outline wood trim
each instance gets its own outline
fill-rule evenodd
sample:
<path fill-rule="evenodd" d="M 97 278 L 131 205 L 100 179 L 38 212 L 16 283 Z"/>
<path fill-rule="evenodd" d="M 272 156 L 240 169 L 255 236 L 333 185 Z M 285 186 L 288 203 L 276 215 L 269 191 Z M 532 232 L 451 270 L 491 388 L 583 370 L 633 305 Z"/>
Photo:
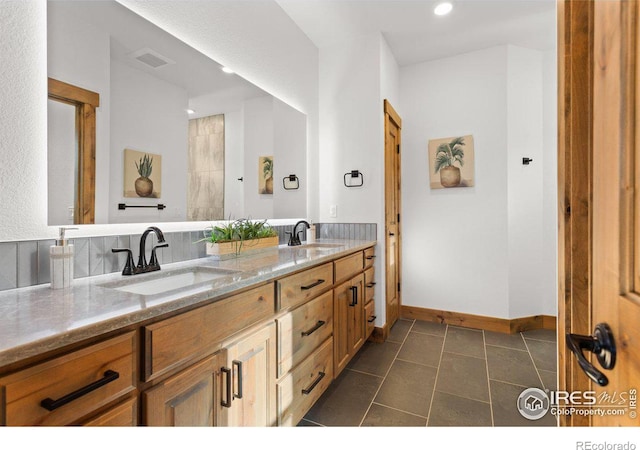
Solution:
<path fill-rule="evenodd" d="M 52 78 L 48 78 L 48 98 L 75 106 L 76 110 L 76 130 L 78 149 L 77 159 L 78 163 L 76 186 L 76 200 L 74 218 L 74 224 L 95 224 L 95 179 L 96 169 L 95 165 L 96 153 L 96 109 L 99 105 L 99 94 Z"/>
<path fill-rule="evenodd" d="M 375 343 L 383 343 L 388 339 L 389 333 L 388 323 L 386 323 L 381 327 L 375 327 L 373 331 L 368 340 Z"/>
<path fill-rule="evenodd" d="M 400 116 L 395 110 L 387 99 L 384 99 L 384 113 L 388 114 L 393 121 L 397 124 L 399 128 L 402 128 L 402 120 Z"/>
<path fill-rule="evenodd" d="M 401 317 L 407 319 L 412 319 L 478 329 L 509 334 L 513 334 L 524 331 L 542 329 L 555 330 L 556 318 L 552 316 L 539 315 L 512 319 L 506 319 L 455 312 L 445 311 L 412 306 L 402 306 L 401 311 Z"/>
<path fill-rule="evenodd" d="M 593 50 L 593 1 L 578 1 L 558 0 L 558 218 L 559 222 L 558 241 L 558 335 L 562 337 L 558 342 L 559 368 L 559 389 L 569 391 L 585 391 L 591 388 L 588 380 L 566 347 L 564 337 L 568 333 L 591 335 L 591 318 L 592 248 L 591 242 L 592 226 L 591 208 L 592 188 L 592 163 L 593 69 L 594 65 Z M 560 416 L 560 424 L 564 426 L 584 426 L 589 424 L 589 418 L 584 416 Z"/>

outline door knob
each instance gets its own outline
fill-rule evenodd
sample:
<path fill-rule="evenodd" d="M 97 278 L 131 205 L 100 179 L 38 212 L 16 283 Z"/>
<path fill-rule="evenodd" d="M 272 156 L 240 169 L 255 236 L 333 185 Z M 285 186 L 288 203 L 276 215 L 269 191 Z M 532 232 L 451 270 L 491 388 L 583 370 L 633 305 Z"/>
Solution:
<path fill-rule="evenodd" d="M 588 350 L 596 355 L 598 361 L 604 369 L 611 370 L 615 366 L 616 358 L 616 349 L 613 335 L 609 326 L 605 323 L 598 323 L 594 330 L 593 336 L 587 336 L 567 333 L 566 338 L 567 345 L 576 357 L 580 366 L 587 376 L 599 385 L 605 387 L 608 383 L 608 378 L 591 364 L 585 357 L 582 351 L 584 349 Z"/>

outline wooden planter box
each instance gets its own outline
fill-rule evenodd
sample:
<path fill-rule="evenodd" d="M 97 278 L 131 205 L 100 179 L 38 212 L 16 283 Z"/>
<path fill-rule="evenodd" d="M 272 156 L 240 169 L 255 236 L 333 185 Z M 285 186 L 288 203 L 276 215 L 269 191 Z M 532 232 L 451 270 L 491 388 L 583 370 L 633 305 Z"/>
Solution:
<path fill-rule="evenodd" d="M 227 259 L 270 249 L 279 245 L 279 238 L 275 236 L 273 237 L 251 240 L 216 243 L 215 244 L 207 242 L 206 245 L 206 253 L 216 259 Z"/>

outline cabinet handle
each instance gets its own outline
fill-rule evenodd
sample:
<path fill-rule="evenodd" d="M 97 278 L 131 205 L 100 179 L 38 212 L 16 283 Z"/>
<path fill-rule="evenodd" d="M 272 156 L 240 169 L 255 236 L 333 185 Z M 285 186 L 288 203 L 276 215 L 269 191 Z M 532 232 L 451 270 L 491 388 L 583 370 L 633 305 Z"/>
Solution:
<path fill-rule="evenodd" d="M 242 362 L 237 360 L 235 360 L 231 362 L 236 369 L 236 370 L 238 382 L 237 385 L 238 385 L 238 389 L 237 393 L 234 393 L 233 396 L 235 398 L 242 399 L 243 393 L 243 387 L 242 366 Z"/>
<path fill-rule="evenodd" d="M 308 388 L 304 389 L 302 389 L 302 394 L 307 395 L 311 393 L 312 391 L 320 381 L 324 378 L 325 374 L 325 372 L 319 372 L 318 376 L 314 381 Z"/>
<path fill-rule="evenodd" d="M 369 288 L 373 288 L 376 284 L 376 282 L 371 282 L 367 284 L 366 287 Z"/>
<path fill-rule="evenodd" d="M 222 407 L 231 408 L 231 399 L 232 395 L 231 382 L 232 375 L 231 377 L 231 369 L 222 366 L 221 371 L 222 373 L 226 374 L 226 401 L 222 400 L 221 401 L 221 405 Z"/>
<path fill-rule="evenodd" d="M 322 279 L 318 279 L 317 281 L 309 285 L 305 286 L 301 286 L 301 290 L 308 290 L 325 282 L 326 281 Z"/>
<path fill-rule="evenodd" d="M 307 331 L 304 331 L 301 333 L 303 337 L 306 336 L 308 336 L 312 334 L 325 324 L 327 322 L 321 320 L 317 322 L 315 326 Z"/>
<path fill-rule="evenodd" d="M 369 260 L 371 260 L 377 257 L 375 256 L 377 255 L 372 255 L 364 257 Z"/>
<path fill-rule="evenodd" d="M 352 301 L 349 305 L 349 306 L 353 306 L 357 305 L 357 299 L 358 295 L 357 290 L 357 286 L 352 286 L 348 288 L 352 291 Z"/>
<path fill-rule="evenodd" d="M 69 403 L 119 378 L 119 373 L 112 370 L 108 370 L 104 372 L 103 378 L 81 388 L 56 400 L 49 398 L 44 399 L 40 403 L 41 406 L 49 411 L 52 411 Z"/>
<path fill-rule="evenodd" d="M 370 323 L 374 322 L 377 317 L 378 316 L 373 315 L 375 316 L 371 316 L 371 318 L 367 321 Z"/>

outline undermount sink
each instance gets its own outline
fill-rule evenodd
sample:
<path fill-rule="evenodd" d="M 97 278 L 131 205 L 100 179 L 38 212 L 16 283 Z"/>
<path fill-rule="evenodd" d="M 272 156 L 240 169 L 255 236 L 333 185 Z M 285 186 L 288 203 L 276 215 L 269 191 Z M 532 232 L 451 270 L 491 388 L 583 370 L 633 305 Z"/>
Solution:
<path fill-rule="evenodd" d="M 131 279 L 126 281 L 116 281 L 102 286 L 117 290 L 142 295 L 155 295 L 165 293 L 170 291 L 203 285 L 215 279 L 229 276 L 239 271 L 209 267 L 194 267 L 171 272 L 165 274 L 158 272 L 151 278 L 146 278 L 142 280 Z"/>

